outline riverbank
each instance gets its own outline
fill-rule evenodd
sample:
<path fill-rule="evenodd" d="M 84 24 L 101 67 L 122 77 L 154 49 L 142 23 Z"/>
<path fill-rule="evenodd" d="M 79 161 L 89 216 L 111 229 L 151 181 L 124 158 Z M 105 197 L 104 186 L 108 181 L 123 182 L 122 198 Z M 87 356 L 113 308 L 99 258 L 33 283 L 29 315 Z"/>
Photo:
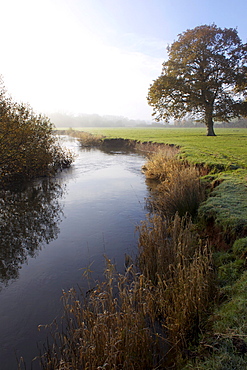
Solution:
<path fill-rule="evenodd" d="M 163 297 L 167 296 L 167 301 L 177 303 L 171 307 L 177 307 L 176 315 L 183 319 L 179 323 L 174 319 L 169 329 L 173 334 L 177 333 L 168 344 L 174 351 L 176 340 L 180 345 L 176 349 L 177 354 L 180 347 L 180 354 L 176 359 L 176 368 L 219 369 L 244 369 L 246 353 L 246 345 L 245 338 L 247 334 L 245 319 L 246 315 L 245 301 L 246 279 L 245 269 L 247 244 L 246 233 L 246 164 L 243 160 L 246 147 L 241 145 L 234 152 L 226 150 L 229 143 L 227 132 L 225 135 L 224 146 L 220 145 L 221 140 L 210 142 L 210 146 L 199 149 L 198 142 L 203 142 L 194 134 L 189 137 L 187 130 L 187 141 L 194 139 L 193 151 L 196 146 L 204 158 L 206 152 L 210 159 L 206 162 L 191 159 L 183 146 L 178 155 L 181 160 L 191 163 L 203 173 L 199 182 L 205 185 L 209 197 L 200 204 L 196 219 L 188 231 L 188 224 L 183 219 L 164 226 L 162 219 L 150 219 L 148 223 L 154 226 L 148 229 L 146 223 L 142 229 L 141 256 L 144 271 L 128 290 L 124 284 L 125 299 L 121 302 L 133 302 L 128 306 L 117 303 L 117 311 L 112 311 L 116 299 L 98 286 L 89 299 L 89 305 L 98 301 L 98 311 L 93 310 L 95 319 L 110 319 L 107 312 L 112 316 L 125 318 L 129 322 L 135 323 L 136 311 L 135 306 L 141 307 L 141 324 L 137 332 L 130 327 L 129 333 L 135 333 L 134 337 L 143 338 L 143 330 L 149 336 L 144 341 L 153 337 L 158 347 L 146 347 L 146 354 L 161 352 L 164 347 L 164 329 L 173 313 L 172 309 L 167 313 L 171 306 L 165 303 Z M 173 250 L 174 256 L 179 255 L 177 248 L 183 240 L 188 240 L 188 234 L 193 242 L 185 243 L 182 254 L 184 257 L 183 263 L 190 261 L 185 270 L 178 270 L 182 263 L 173 259 L 174 279 L 170 277 L 162 278 L 165 256 L 160 254 L 164 249 L 168 251 Z M 133 338 L 130 342 L 131 346 L 127 346 L 127 337 L 121 337 L 126 323 L 119 333 L 119 338 L 106 331 L 105 335 L 121 344 L 117 349 L 119 365 L 126 357 L 131 358 L 135 355 L 140 366 L 144 366 L 138 359 L 138 346 L 144 346 L 141 341 L 136 342 L 137 347 L 133 347 Z M 189 309 L 192 314 L 181 333 L 181 325 L 188 316 L 188 311 L 182 309 L 187 306 L 184 297 L 190 297 L 189 301 L 196 310 Z M 206 241 L 209 249 L 198 248 L 201 242 L 195 242 L 195 227 L 199 231 L 200 239 Z M 181 236 L 179 244 L 165 230 L 177 230 Z M 199 290 L 195 293 L 195 289 L 189 284 L 187 294 L 183 296 L 187 283 L 193 280 Z M 147 320 L 158 326 L 153 332 L 147 332 Z M 234 136 L 237 142 L 246 143 L 246 138 L 230 133 L 230 139 Z M 105 287 L 111 290 L 113 276 L 108 274 L 108 279 Z M 162 355 L 156 356 L 156 368 L 161 368 Z M 180 145 L 181 138 L 176 137 L 178 130 L 171 144 Z M 152 142 L 153 137 L 144 130 L 146 136 L 144 141 Z M 213 275 L 204 275 L 209 271 L 217 273 L 212 285 Z M 153 368 L 145 357 L 145 368 Z M 128 134 L 126 129 L 124 138 L 128 140 L 128 135 L 133 137 L 133 132 Z M 157 303 L 155 309 L 150 310 L 151 302 Z M 127 307 L 131 308 L 130 315 L 125 315 Z M 145 293 L 145 300 L 138 301 L 137 296 L 142 298 Z M 168 144 L 172 136 L 167 140 L 163 140 L 163 144 Z M 85 320 L 81 320 L 79 327 L 85 324 Z M 210 154 L 215 147 L 218 153 Z M 148 267 L 147 261 L 155 262 Z M 203 137 L 203 141 L 208 143 L 208 138 Z M 118 277 L 126 282 L 127 277 Z M 201 261 L 198 266 L 195 265 L 195 261 Z M 154 252 L 153 245 L 159 246 Z M 71 306 L 74 310 L 76 299 Z M 167 244 L 169 240 L 173 240 L 173 244 Z M 195 251 L 200 251 L 200 256 L 196 255 Z M 96 324 L 94 332 L 100 328 Z M 71 338 L 75 338 L 72 329 Z M 128 348 L 132 348 L 131 357 Z M 217 294 L 214 293 L 214 286 L 217 290 Z M 144 258 L 146 254 L 152 258 Z M 157 317 L 165 319 L 157 321 Z M 101 307 L 107 307 L 103 312 Z M 231 139 L 231 146 L 235 144 Z M 187 274 L 193 270 L 194 274 Z M 182 275 L 186 280 L 181 280 Z M 81 350 L 86 350 L 82 345 Z M 169 287 L 166 281 L 170 281 Z M 179 289 L 179 281 L 182 282 Z M 162 301 L 156 297 L 162 297 Z M 201 276 L 195 275 L 200 272 Z"/>
<path fill-rule="evenodd" d="M 165 131 L 153 131 L 149 135 L 147 130 L 143 135 L 151 136 L 153 140 L 157 139 L 165 143 L 172 143 L 181 146 L 181 157 L 196 165 L 208 169 L 208 174 L 202 178 L 208 185 L 208 197 L 200 206 L 198 212 L 198 225 L 203 235 L 208 238 L 213 249 L 214 265 L 217 275 L 218 298 L 215 302 L 214 312 L 207 318 L 212 325 L 210 330 L 201 336 L 199 346 L 193 349 L 190 354 L 193 358 L 183 368 L 212 369 L 243 369 L 246 365 L 247 341 L 246 343 L 247 327 L 246 288 L 247 284 L 246 265 L 247 241 L 247 189 L 246 185 L 247 173 L 247 130 L 218 130 L 219 136 L 210 141 L 201 135 L 199 130 L 172 130 Z M 134 136 L 134 131 L 128 134 L 126 130 L 125 137 Z M 115 136 L 117 132 L 109 134 Z"/>

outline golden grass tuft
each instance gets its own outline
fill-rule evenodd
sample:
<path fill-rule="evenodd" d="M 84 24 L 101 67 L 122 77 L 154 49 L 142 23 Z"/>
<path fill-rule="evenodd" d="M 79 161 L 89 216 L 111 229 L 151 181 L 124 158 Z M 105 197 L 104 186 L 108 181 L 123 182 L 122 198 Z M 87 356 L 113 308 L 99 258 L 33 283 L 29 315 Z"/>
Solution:
<path fill-rule="evenodd" d="M 70 136 L 75 137 L 77 138 L 82 148 L 83 147 L 90 147 L 88 148 L 95 147 L 99 147 L 102 143 L 103 136 L 101 135 L 92 134 L 88 132 L 83 131 L 79 131 L 71 129 L 70 128 L 67 132 Z"/>
<path fill-rule="evenodd" d="M 156 151 L 149 156 L 149 160 L 147 162 L 143 167 L 145 174 L 146 178 L 153 180 L 163 181 L 172 176 L 173 171 L 179 168 L 183 168 L 184 166 L 183 162 L 176 158 L 177 151 L 170 147 L 166 146 L 166 147 L 161 148 Z"/>
<path fill-rule="evenodd" d="M 150 204 L 152 207 L 168 217 L 174 217 L 176 212 L 181 217 L 188 213 L 193 217 L 196 216 L 199 205 L 205 198 L 205 189 L 200 180 L 199 170 L 192 166 L 191 166 L 175 157 L 173 152 L 167 151 L 159 151 L 151 156 L 145 167 L 145 174 L 148 179 L 153 179 L 157 181 L 157 185 L 154 189 L 153 196 L 150 200 Z"/>

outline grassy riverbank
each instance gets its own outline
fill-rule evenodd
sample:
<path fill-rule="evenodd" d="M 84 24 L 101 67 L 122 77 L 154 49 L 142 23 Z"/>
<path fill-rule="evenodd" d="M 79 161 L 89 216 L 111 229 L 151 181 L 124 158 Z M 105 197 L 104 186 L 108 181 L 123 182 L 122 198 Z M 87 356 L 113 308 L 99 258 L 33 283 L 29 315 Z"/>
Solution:
<path fill-rule="evenodd" d="M 244 369 L 246 364 L 247 342 L 246 272 L 247 238 L 247 155 L 246 143 L 247 130 L 219 130 L 217 137 L 206 137 L 203 129 L 95 129 L 89 131 L 111 138 L 120 138 L 177 145 L 181 148 L 175 159 L 165 152 L 153 154 L 146 166 L 146 177 L 159 179 L 159 184 L 151 207 L 155 213 L 140 226 L 139 250 L 140 254 L 138 262 L 141 274 L 128 267 L 125 276 L 114 274 L 112 264 L 107 263 L 105 283 L 97 285 L 82 303 L 73 291 L 65 295 L 65 309 L 68 315 L 68 334 L 59 336 L 60 345 L 44 357 L 44 368 L 65 369 L 78 367 L 92 369 L 96 368 L 127 369 L 163 369 L 170 365 L 180 369 Z M 185 217 L 186 211 L 190 212 L 193 219 Z M 177 209 L 181 213 L 173 217 Z"/>
<path fill-rule="evenodd" d="M 167 144 L 174 144 L 181 147 L 179 155 L 193 164 L 202 165 L 208 169 L 208 173 L 204 178 L 208 185 L 209 197 L 199 206 L 199 226 L 202 232 L 209 240 L 214 252 L 214 264 L 217 274 L 218 299 L 213 313 L 208 320 L 212 323 L 211 330 L 203 334 L 198 347 L 192 351 L 194 358 L 187 363 L 183 368 L 198 369 L 241 369 L 246 368 L 247 338 L 247 320 L 246 291 L 247 283 L 246 266 L 247 244 L 247 188 L 246 184 L 247 176 L 247 129 L 219 129 L 216 137 L 208 138 L 202 129 L 126 129 L 113 130 L 106 129 L 98 132 L 109 137 L 122 137 L 135 140 L 161 142 Z"/>
<path fill-rule="evenodd" d="M 135 140 L 139 140 L 143 142 L 154 142 L 180 146 L 179 156 L 187 161 L 191 164 L 199 166 L 205 170 L 205 181 L 208 181 L 213 189 L 207 202 L 203 204 L 200 210 L 201 217 L 208 223 L 213 221 L 225 234 L 224 239 L 227 235 L 232 235 L 232 239 L 246 235 L 247 221 L 247 189 L 246 185 L 247 173 L 247 129 L 217 129 L 217 137 L 209 137 L 205 136 L 205 129 L 201 128 L 197 128 L 193 129 L 189 128 L 184 129 L 176 128 L 138 128 L 100 129 L 90 129 L 90 133 L 96 133 L 111 138 L 121 138 Z"/>

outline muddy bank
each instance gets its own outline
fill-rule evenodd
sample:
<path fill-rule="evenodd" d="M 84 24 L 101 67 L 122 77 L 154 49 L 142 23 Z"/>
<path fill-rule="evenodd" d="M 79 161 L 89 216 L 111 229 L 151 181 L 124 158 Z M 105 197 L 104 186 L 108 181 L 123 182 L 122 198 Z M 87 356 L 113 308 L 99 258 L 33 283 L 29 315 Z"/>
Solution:
<path fill-rule="evenodd" d="M 179 147 L 173 144 L 156 143 L 151 141 L 145 142 L 141 142 L 137 140 L 124 139 L 120 138 L 115 138 L 117 139 L 103 139 L 100 146 L 104 149 L 104 148 L 111 149 L 124 150 L 122 149 L 137 150 L 142 150 L 148 152 L 158 151 L 157 150 L 157 148 L 168 148 L 175 149 L 177 152 L 179 149 Z"/>

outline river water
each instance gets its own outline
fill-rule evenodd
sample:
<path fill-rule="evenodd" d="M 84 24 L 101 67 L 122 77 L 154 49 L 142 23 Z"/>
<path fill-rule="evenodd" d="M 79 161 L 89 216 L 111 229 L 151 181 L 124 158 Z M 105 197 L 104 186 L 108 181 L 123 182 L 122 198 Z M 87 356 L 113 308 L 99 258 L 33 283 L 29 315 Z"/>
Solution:
<path fill-rule="evenodd" d="M 17 192 L 2 192 L 0 198 L 0 226 L 1 236 L 0 261 L 0 370 L 17 369 L 17 358 L 24 357 L 27 369 L 31 369 L 31 359 L 38 355 L 46 336 L 44 331 L 38 331 L 38 325 L 49 324 L 55 317 L 60 318 L 62 311 L 61 299 L 62 291 L 78 285 L 86 289 L 86 283 L 82 277 L 85 268 L 90 265 L 94 278 L 101 278 L 105 266 L 104 254 L 116 264 L 118 272 L 123 271 L 125 254 L 136 256 L 138 236 L 135 231 L 136 227 L 146 216 L 145 200 L 148 195 L 148 190 L 141 168 L 145 161 L 144 157 L 135 153 L 113 152 L 105 152 L 98 150 L 82 150 L 75 139 L 64 138 L 64 145 L 78 154 L 72 167 L 59 173 L 55 179 L 38 181 Z M 34 370 L 38 368 L 36 360 L 32 365 Z"/>

